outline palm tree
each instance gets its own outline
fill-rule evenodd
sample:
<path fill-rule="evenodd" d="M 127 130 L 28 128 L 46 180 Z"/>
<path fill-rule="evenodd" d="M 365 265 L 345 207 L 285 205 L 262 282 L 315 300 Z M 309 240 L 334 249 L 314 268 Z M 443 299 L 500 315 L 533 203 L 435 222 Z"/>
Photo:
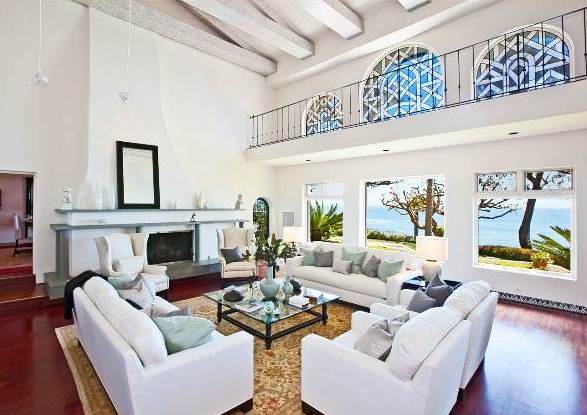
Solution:
<path fill-rule="evenodd" d="M 310 236 L 311 241 L 324 241 L 328 240 L 333 236 L 342 234 L 343 220 L 343 213 L 338 211 L 338 204 L 332 204 L 325 212 L 324 203 L 316 201 L 314 205 L 310 204 Z"/>
<path fill-rule="evenodd" d="M 555 264 L 563 267 L 566 269 L 570 270 L 570 254 L 571 232 L 569 229 L 556 226 L 549 227 L 559 236 L 563 239 L 568 242 L 568 245 L 564 245 L 558 241 L 548 236 L 541 234 L 538 235 L 540 239 L 535 239 L 532 243 L 532 247 L 537 250 L 548 253 L 553 260 Z"/>

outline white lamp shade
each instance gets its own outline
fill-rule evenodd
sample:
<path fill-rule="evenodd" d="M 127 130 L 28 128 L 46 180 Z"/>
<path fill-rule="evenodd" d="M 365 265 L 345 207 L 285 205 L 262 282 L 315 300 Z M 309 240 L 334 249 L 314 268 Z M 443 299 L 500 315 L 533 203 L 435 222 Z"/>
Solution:
<path fill-rule="evenodd" d="M 416 240 L 416 255 L 423 259 L 433 261 L 446 261 L 448 258 L 448 239 L 443 237 L 427 236 L 418 236 Z"/>
<path fill-rule="evenodd" d="M 297 243 L 304 242 L 304 229 L 301 227 L 284 227 L 283 230 L 283 240 L 286 242 L 293 242 Z"/>

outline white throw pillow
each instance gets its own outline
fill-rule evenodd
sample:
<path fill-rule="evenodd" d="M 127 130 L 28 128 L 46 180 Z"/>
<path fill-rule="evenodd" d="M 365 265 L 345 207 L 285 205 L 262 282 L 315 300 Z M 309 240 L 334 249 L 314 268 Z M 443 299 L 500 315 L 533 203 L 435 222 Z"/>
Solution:
<path fill-rule="evenodd" d="M 473 309 L 482 302 L 484 298 L 486 298 L 490 291 L 488 284 L 481 281 L 473 281 L 465 284 L 450 295 L 445 302 L 444 306 L 451 308 L 457 311 L 461 314 L 463 319 L 467 318 Z"/>
<path fill-rule="evenodd" d="M 167 360 L 167 352 L 163 336 L 151 318 L 144 313 L 129 306 L 128 306 L 125 312 L 118 318 L 112 322 L 117 331 L 136 353 L 144 366 L 149 366 L 159 364 Z"/>
<path fill-rule="evenodd" d="M 127 311 L 130 306 L 126 301 L 117 296 L 113 297 L 106 295 L 101 295 L 96 303 L 96 307 L 109 323 L 115 328 L 119 320 L 123 318 Z"/>
<path fill-rule="evenodd" d="M 135 276 L 139 274 L 143 270 L 145 262 L 143 257 L 145 256 L 139 255 L 137 256 L 121 257 L 114 261 L 113 266 L 114 271 L 127 275 L 131 276 Z"/>
<path fill-rule="evenodd" d="M 412 379 L 420 366 L 424 361 L 444 338 L 461 320 L 461 316 L 457 311 L 444 307 L 433 308 L 413 317 L 399 329 L 393 342 L 393 347 L 389 356 L 386 361 L 394 375 L 403 381 L 408 381 Z"/>
<path fill-rule="evenodd" d="M 83 286 L 83 289 L 86 294 L 95 305 L 97 301 L 102 294 L 106 294 L 118 299 L 118 295 L 114 287 L 101 277 L 93 277 L 86 281 Z"/>
<path fill-rule="evenodd" d="M 152 306 L 155 299 L 155 295 L 153 289 L 143 276 L 138 276 L 134 281 L 134 282 L 124 289 L 117 290 L 117 292 L 122 299 L 132 301 L 140 307 L 144 309 Z"/>
<path fill-rule="evenodd" d="M 470 289 L 478 293 L 481 298 L 482 299 L 483 299 L 489 295 L 490 291 L 491 291 L 490 286 L 487 282 L 479 280 L 474 281 L 468 282 L 463 285 L 463 289 L 465 287 Z"/>

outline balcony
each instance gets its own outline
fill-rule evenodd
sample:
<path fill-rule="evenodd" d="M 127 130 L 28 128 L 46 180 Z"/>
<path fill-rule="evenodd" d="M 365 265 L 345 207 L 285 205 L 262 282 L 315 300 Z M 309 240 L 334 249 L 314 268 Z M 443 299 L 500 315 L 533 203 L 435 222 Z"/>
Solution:
<path fill-rule="evenodd" d="M 354 158 L 393 145 L 393 151 L 404 151 L 418 148 L 418 138 L 429 147 L 474 142 L 470 137 L 475 130 L 478 139 L 495 139 L 524 126 L 524 135 L 587 128 L 587 105 L 584 98 L 587 87 L 579 81 L 587 79 L 587 52 L 586 7 L 554 18 L 520 28 L 482 42 L 440 55 L 418 48 L 389 55 L 373 71 L 370 77 L 251 117 L 248 158 L 252 160 L 267 160 L 279 156 L 282 160 L 301 161 L 295 157 L 310 154 L 328 154 L 329 159 L 349 156 L 349 148 Z"/>

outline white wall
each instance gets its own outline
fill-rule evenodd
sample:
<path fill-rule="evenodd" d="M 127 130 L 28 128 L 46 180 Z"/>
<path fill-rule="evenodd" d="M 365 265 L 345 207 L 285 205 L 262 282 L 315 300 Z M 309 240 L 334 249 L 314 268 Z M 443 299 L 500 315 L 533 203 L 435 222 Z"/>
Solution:
<path fill-rule="evenodd" d="M 32 86 L 30 78 L 37 67 L 38 3 L 33 1 L 3 0 L 0 16 L 0 54 L 3 58 L 0 67 L 0 165 L 0 171 L 15 171 L 35 173 L 34 239 L 36 244 L 33 260 L 38 281 L 42 279 L 42 273 L 54 269 L 54 245 L 55 235 L 48 225 L 61 220 L 53 210 L 59 203 L 62 186 L 76 186 L 81 180 L 87 158 L 88 34 L 88 17 L 86 9 L 71 1 L 44 1 L 45 40 L 43 61 L 49 80 L 49 85 L 43 88 Z"/>
<path fill-rule="evenodd" d="M 17 175 L 0 174 L 1 205 L 0 208 L 0 244 L 15 243 L 15 238 L 14 223 L 13 216 L 15 213 L 21 216 L 25 215 L 25 177 Z"/>
<path fill-rule="evenodd" d="M 295 211 L 296 225 L 302 225 L 302 184 L 323 181 L 341 182 L 345 185 L 344 208 L 344 238 L 346 243 L 357 244 L 363 243 L 362 181 L 376 178 L 427 175 L 443 175 L 446 179 L 446 214 L 445 221 L 449 243 L 449 260 L 445 267 L 447 277 L 458 280 L 485 279 L 497 290 L 587 306 L 587 247 L 583 241 L 587 231 L 587 222 L 582 214 L 587 206 L 587 145 L 585 141 L 586 130 L 555 135 L 531 137 L 505 141 L 414 152 L 369 157 L 321 163 L 311 163 L 301 166 L 283 167 L 278 169 L 278 211 Z M 567 166 L 576 167 L 577 245 L 577 281 L 572 281 L 476 268 L 473 264 L 474 258 L 473 228 L 475 211 L 474 206 L 474 176 L 475 172 L 502 171 Z"/>
<path fill-rule="evenodd" d="M 119 100 L 118 91 L 125 87 L 126 31 L 125 23 L 100 12 L 90 9 L 90 74 L 89 145 L 87 183 L 99 181 L 111 188 L 116 183 L 115 142 L 119 140 L 157 145 L 159 154 L 161 206 L 168 209 L 176 199 L 180 208 L 194 207 L 194 192 L 203 192 L 210 207 L 233 207 L 239 192 L 243 194 L 249 210 L 257 197 L 263 195 L 271 199 L 274 193 L 274 179 L 270 168 L 247 164 L 242 153 L 246 146 L 250 114 L 264 109 L 272 97 L 272 91 L 266 87 L 264 78 L 139 28 L 132 28 L 130 99 L 125 104 Z M 217 257 L 215 225 L 208 225 L 201 230 L 201 258 Z"/>
<path fill-rule="evenodd" d="M 45 41 L 44 54 L 50 84 L 45 88 L 31 87 L 30 78 L 36 67 L 37 3 L 32 1 L 4 0 L 0 17 L 0 54 L 12 57 L 0 66 L 0 170 L 34 172 L 35 176 L 35 237 L 34 268 L 38 281 L 42 281 L 43 273 L 54 270 L 54 234 L 48 224 L 63 222 L 64 218 L 52 211 L 59 206 L 62 186 L 72 187 L 75 201 L 85 207 L 93 205 L 91 185 L 99 183 L 110 191 L 115 184 L 115 141 L 122 140 L 159 145 L 161 201 L 164 208 L 176 199 L 181 207 L 192 207 L 195 191 L 204 191 L 210 207 L 233 207 L 238 193 L 243 193 L 249 210 L 256 197 L 262 195 L 274 201 L 274 179 L 271 168 L 245 164 L 242 154 L 247 142 L 250 114 L 271 106 L 272 91 L 266 87 L 263 77 L 140 29 L 133 28 L 130 99 L 126 105 L 119 102 L 118 93 L 123 87 L 126 52 L 126 28 L 123 22 L 70 1 L 54 0 L 44 2 Z M 216 256 L 214 225 L 202 231 L 202 257 Z"/>

